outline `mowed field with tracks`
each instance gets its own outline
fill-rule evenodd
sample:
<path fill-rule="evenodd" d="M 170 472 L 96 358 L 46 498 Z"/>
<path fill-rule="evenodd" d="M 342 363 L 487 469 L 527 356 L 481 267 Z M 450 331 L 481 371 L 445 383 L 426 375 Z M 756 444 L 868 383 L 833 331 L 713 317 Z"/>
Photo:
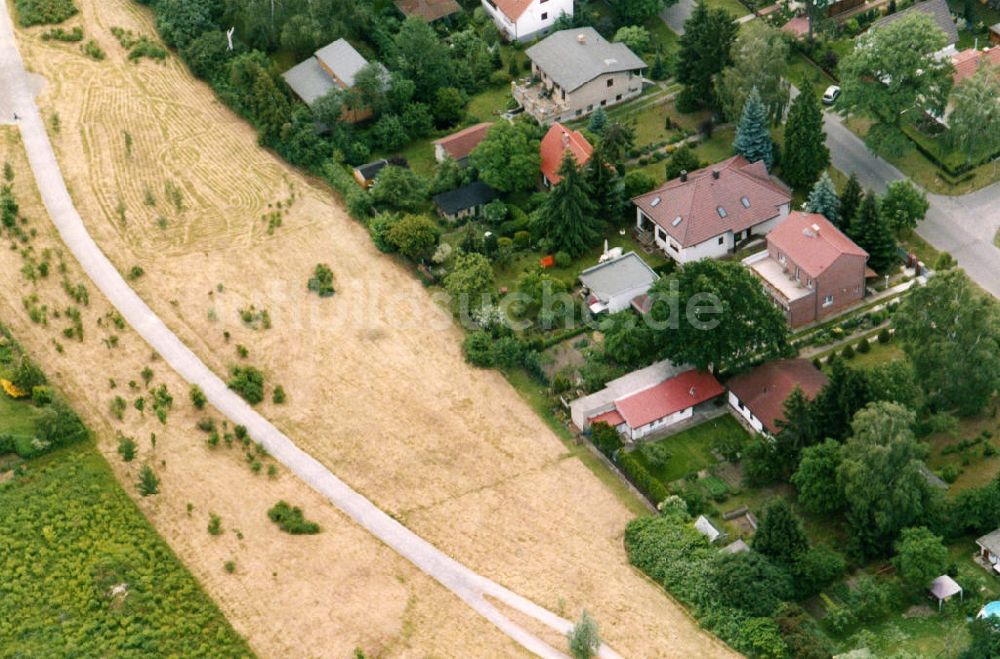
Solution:
<path fill-rule="evenodd" d="M 146 273 L 133 282 L 137 291 L 204 361 L 222 375 L 234 364 L 252 364 L 264 370 L 268 390 L 280 383 L 289 396 L 285 404 L 262 403 L 258 409 L 340 477 L 424 537 L 473 569 L 571 619 L 587 607 L 612 647 L 628 656 L 723 656 L 729 651 L 703 632 L 661 590 L 628 565 L 621 539 L 629 511 L 549 430 L 498 373 L 467 367 L 460 353 L 461 333 L 408 271 L 375 249 L 363 227 L 352 221 L 327 189 L 306 179 L 257 146 L 253 129 L 227 110 L 171 56 L 165 62 L 129 61 L 110 29 L 117 26 L 153 37 L 154 28 L 142 8 L 124 0 L 77 0 L 82 14 L 73 20 L 108 53 L 104 61 L 88 60 L 76 45 L 41 41 L 39 28 L 18 32 L 25 63 L 48 81 L 38 100 L 74 199 L 95 239 L 123 273 L 137 265 Z M 385 654 L 507 655 L 514 651 L 509 641 L 352 526 L 310 494 L 294 495 L 331 533 L 270 543 L 266 528 L 241 527 L 246 545 L 269 559 L 291 550 L 301 561 L 294 588 L 264 569 L 239 581 L 221 573 L 222 555 L 210 562 L 197 556 L 200 547 L 212 546 L 202 519 L 189 524 L 184 508 L 190 486 L 238 492 L 236 499 L 276 500 L 275 486 L 303 489 L 284 475 L 274 485 L 251 475 L 239 455 L 227 461 L 205 449 L 193 412 L 171 418 L 178 454 L 167 472 L 155 523 L 242 632 L 263 655 L 284 652 L 306 639 L 322 644 L 321 656 L 376 635 Z M 122 368 L 122 356 L 94 347 L 53 358 L 97 415 L 107 414 L 106 374 Z M 306 291 L 306 281 L 320 261 L 332 266 L 337 294 L 323 300 Z M 243 324 L 238 311 L 251 305 L 269 312 L 270 329 Z M 135 344 L 135 372 L 142 368 L 143 347 Z M 414 614 L 409 602 L 436 604 Z M 205 471 L 184 462 L 197 457 Z M 368 592 L 374 581 L 386 590 Z"/>

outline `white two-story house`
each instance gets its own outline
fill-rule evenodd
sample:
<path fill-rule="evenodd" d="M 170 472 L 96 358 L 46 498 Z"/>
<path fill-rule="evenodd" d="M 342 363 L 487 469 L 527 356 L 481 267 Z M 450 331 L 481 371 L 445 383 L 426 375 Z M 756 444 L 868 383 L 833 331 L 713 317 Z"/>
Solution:
<path fill-rule="evenodd" d="M 482 0 L 482 5 L 493 20 L 504 37 L 512 41 L 527 41 L 550 31 L 555 21 L 563 14 L 571 17 L 574 11 L 573 0 Z"/>
<path fill-rule="evenodd" d="M 789 189 L 769 175 L 763 161 L 750 163 L 740 155 L 692 173 L 686 173 L 652 191 L 632 199 L 637 209 L 637 228 L 651 238 L 663 252 L 680 264 L 704 258 L 719 258 L 731 252 L 755 236 L 764 236 L 789 216 L 791 197 Z"/>

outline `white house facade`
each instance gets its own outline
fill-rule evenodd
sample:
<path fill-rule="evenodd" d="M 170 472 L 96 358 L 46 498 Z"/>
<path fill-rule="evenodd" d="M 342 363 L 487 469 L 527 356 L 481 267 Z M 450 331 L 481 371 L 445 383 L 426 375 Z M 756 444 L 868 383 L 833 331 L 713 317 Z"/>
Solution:
<path fill-rule="evenodd" d="M 759 434 L 766 434 L 763 424 L 743 402 L 731 391 L 728 393 L 728 401 L 731 409 L 742 418 L 750 426 Z"/>
<path fill-rule="evenodd" d="M 572 17 L 574 12 L 573 0 L 482 0 L 482 6 L 497 26 L 503 36 L 512 41 L 527 41 L 549 32 L 557 19 L 563 14 Z"/>

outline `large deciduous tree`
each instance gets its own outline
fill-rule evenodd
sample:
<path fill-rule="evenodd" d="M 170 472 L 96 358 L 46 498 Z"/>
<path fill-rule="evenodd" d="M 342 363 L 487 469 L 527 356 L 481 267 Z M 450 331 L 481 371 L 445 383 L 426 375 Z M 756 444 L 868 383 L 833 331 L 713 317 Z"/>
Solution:
<path fill-rule="evenodd" d="M 571 152 L 566 150 L 559 171 L 561 181 L 553 187 L 540 208 L 535 219 L 535 230 L 542 238 L 551 241 L 554 251 L 564 251 L 573 256 L 580 255 L 600 239 L 601 231 L 601 220 L 596 216 L 597 206 L 592 198 L 592 190 L 579 170 L 577 162 Z"/>
<path fill-rule="evenodd" d="M 782 177 L 787 183 L 800 190 L 805 190 L 814 184 L 830 163 L 830 154 L 825 142 L 825 134 L 823 128 L 823 117 L 819 102 L 812 85 L 807 85 L 792 103 L 786 125 L 784 150 L 781 165 Z"/>
<path fill-rule="evenodd" d="M 769 132 L 769 124 L 766 112 L 756 88 L 752 88 L 747 98 L 737 127 L 733 146 L 734 152 L 744 157 L 750 162 L 763 161 L 768 170 L 772 167 L 774 156 L 774 145 Z"/>
<path fill-rule="evenodd" d="M 949 560 L 949 553 L 940 536 L 936 535 L 925 527 L 905 528 L 895 546 L 896 554 L 892 562 L 905 581 L 916 590 L 927 588 L 932 580 L 945 573 Z"/>
<path fill-rule="evenodd" d="M 948 119 L 949 125 L 948 137 L 952 144 L 962 152 L 968 162 L 978 161 L 994 154 L 1000 149 L 1000 83 L 991 67 L 983 65 L 973 76 L 964 80 L 957 85 L 952 95 L 954 109 Z"/>
<path fill-rule="evenodd" d="M 828 514 L 842 510 L 845 504 L 842 493 L 837 481 L 837 473 L 841 461 L 840 444 L 831 438 L 824 442 L 807 448 L 802 451 L 798 469 L 790 480 L 799 493 L 798 502 L 805 510 L 818 514 Z"/>
<path fill-rule="evenodd" d="M 465 309 L 476 309 L 491 298 L 494 285 L 494 274 L 492 266 L 487 258 L 483 254 L 459 252 L 453 259 L 451 270 L 444 280 L 444 285 L 447 292 L 452 299 L 453 304 Z"/>
<path fill-rule="evenodd" d="M 847 519 L 856 548 L 865 556 L 884 555 L 902 530 L 921 519 L 931 499 L 931 490 L 923 472 L 924 449 L 914 436 L 915 414 L 896 403 L 876 402 L 857 413 L 852 424 L 853 435 L 843 446 L 837 477 L 847 505 Z"/>
<path fill-rule="evenodd" d="M 932 409 L 941 410 L 954 410 L 963 415 L 973 415 L 984 408 L 1000 385 L 1000 315 L 996 301 L 975 288 L 964 271 L 955 268 L 939 273 L 924 286 L 911 291 L 892 318 L 905 352 L 912 363 Z"/>
<path fill-rule="evenodd" d="M 427 181 L 408 168 L 392 165 L 388 165 L 379 171 L 370 189 L 371 198 L 374 203 L 384 209 L 408 211 L 418 211 L 427 204 L 428 185 Z"/>
<path fill-rule="evenodd" d="M 912 12 L 887 25 L 869 31 L 857 39 L 854 50 L 838 65 L 844 93 L 841 106 L 845 111 L 866 116 L 874 122 L 866 137 L 866 143 L 874 152 L 891 155 L 901 154 L 907 143 L 901 129 L 905 112 L 940 114 L 944 112 L 952 85 L 953 66 L 948 58 L 937 58 L 934 54 L 947 45 L 947 37 L 927 12 Z"/>
<path fill-rule="evenodd" d="M 784 77 L 789 49 L 788 44 L 780 31 L 762 22 L 755 21 L 746 26 L 740 33 L 731 47 L 732 65 L 725 68 L 715 79 L 715 88 L 723 114 L 728 121 L 734 122 L 738 120 L 751 90 L 756 88 L 771 123 L 778 123 L 784 115 L 790 95 L 790 84 Z"/>
<path fill-rule="evenodd" d="M 929 203 L 925 193 L 914 185 L 909 179 L 902 179 L 890 182 L 881 200 L 880 209 L 883 219 L 887 226 L 898 234 L 907 233 L 913 230 L 919 222 L 923 220 L 929 208 Z"/>
<path fill-rule="evenodd" d="M 656 15 L 666 7 L 675 4 L 678 0 L 617 0 L 612 5 L 616 16 L 620 25 L 640 25 Z"/>
<path fill-rule="evenodd" d="M 438 89 L 449 86 L 452 81 L 452 70 L 450 54 L 447 46 L 441 41 L 432 27 L 424 19 L 408 18 L 402 25 L 395 39 L 396 63 L 398 71 L 416 84 L 416 95 L 418 99 L 430 102 Z"/>
<path fill-rule="evenodd" d="M 767 297 L 756 278 L 738 262 L 705 259 L 685 264 L 679 271 L 660 279 L 651 290 L 653 301 L 651 313 L 656 341 L 661 354 L 677 363 L 688 363 L 702 369 L 740 366 L 755 358 L 765 358 L 780 355 L 787 351 L 788 328 L 782 313 Z"/>
<path fill-rule="evenodd" d="M 470 161 L 479 170 L 480 178 L 495 189 L 505 192 L 509 192 L 533 189 L 538 181 L 541 159 L 539 151 L 540 137 L 536 128 L 526 121 L 517 121 L 512 124 L 505 121 L 499 121 L 492 126 L 483 140 L 470 155 Z"/>
<path fill-rule="evenodd" d="M 676 79 L 684 86 L 676 103 L 681 111 L 691 111 L 704 107 L 715 107 L 714 79 L 727 66 L 731 64 L 731 47 L 739 28 L 731 14 L 722 9 L 709 9 L 703 0 L 699 0 L 691 16 L 685 23 L 685 32 L 680 38 L 680 47 L 675 68 Z"/>

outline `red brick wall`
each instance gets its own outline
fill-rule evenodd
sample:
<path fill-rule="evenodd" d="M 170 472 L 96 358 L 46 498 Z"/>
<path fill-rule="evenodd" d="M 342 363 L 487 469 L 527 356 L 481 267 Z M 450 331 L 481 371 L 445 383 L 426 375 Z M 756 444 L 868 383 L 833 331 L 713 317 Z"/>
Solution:
<path fill-rule="evenodd" d="M 863 257 L 851 255 L 841 255 L 817 280 L 816 295 L 815 299 L 817 319 L 821 319 L 837 313 L 848 307 L 853 305 L 863 298 L 865 289 L 865 279 L 864 275 L 866 261 Z M 827 307 L 823 307 L 823 300 L 828 295 L 833 295 L 833 304 Z"/>

